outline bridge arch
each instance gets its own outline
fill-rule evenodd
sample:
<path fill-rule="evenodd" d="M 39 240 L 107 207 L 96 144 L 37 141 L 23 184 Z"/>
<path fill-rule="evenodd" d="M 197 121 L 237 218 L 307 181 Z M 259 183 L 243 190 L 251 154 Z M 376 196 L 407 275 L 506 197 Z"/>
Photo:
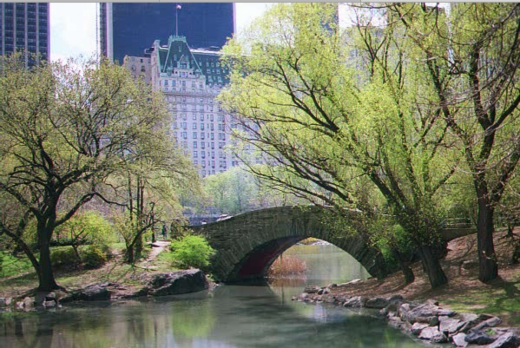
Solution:
<path fill-rule="evenodd" d="M 264 278 L 270 266 L 280 254 L 298 242 L 308 237 L 312 237 L 326 241 L 333 244 L 348 253 L 363 265 L 372 276 L 379 277 L 384 277 L 387 272 L 384 260 L 380 252 L 370 246 L 362 235 L 344 236 L 331 232 L 324 222 L 329 212 L 325 209 L 313 206 L 305 207 L 280 207 L 263 209 L 238 215 L 223 221 L 192 227 L 194 233 L 204 235 L 210 244 L 216 251 L 212 264 L 212 271 L 216 280 L 228 283 L 241 283 Z"/>

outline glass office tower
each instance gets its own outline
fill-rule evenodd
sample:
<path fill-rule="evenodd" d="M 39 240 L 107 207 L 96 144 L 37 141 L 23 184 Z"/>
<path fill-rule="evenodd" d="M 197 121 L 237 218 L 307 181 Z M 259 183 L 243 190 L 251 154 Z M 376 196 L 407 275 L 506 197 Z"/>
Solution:
<path fill-rule="evenodd" d="M 46 59 L 50 56 L 49 3 L 0 3 L 0 17 L 1 21 L 0 30 L 0 51 L 2 55 L 8 55 L 16 51 L 21 51 L 25 53 L 26 62 L 29 67 L 35 63 L 33 54 L 39 54 L 41 59 Z"/>
<path fill-rule="evenodd" d="M 233 35 L 235 29 L 234 4 L 229 3 L 103 3 L 100 6 L 99 34 L 101 54 L 122 64 L 125 56 L 141 56 L 145 50 L 156 40 L 167 41 L 170 36 L 177 34 L 186 38 L 192 48 L 210 48 L 214 47 L 221 48 L 229 37 Z"/>

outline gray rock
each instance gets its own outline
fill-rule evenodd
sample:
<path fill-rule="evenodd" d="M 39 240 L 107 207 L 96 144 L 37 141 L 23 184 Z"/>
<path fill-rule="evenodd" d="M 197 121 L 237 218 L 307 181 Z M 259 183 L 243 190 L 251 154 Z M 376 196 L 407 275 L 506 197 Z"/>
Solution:
<path fill-rule="evenodd" d="M 73 295 L 74 300 L 89 301 L 97 301 L 110 300 L 111 296 L 111 291 L 106 288 L 105 284 L 93 284 L 81 290 Z M 63 298 L 62 301 L 63 303 Z"/>
<path fill-rule="evenodd" d="M 305 293 L 311 294 L 314 293 L 318 293 L 321 289 L 320 287 L 316 286 L 308 286 L 310 287 L 305 287 L 303 291 Z"/>
<path fill-rule="evenodd" d="M 404 323 L 399 317 L 390 317 L 389 320 L 388 324 L 392 327 L 396 328 L 397 329 L 403 329 Z"/>
<path fill-rule="evenodd" d="M 494 316 L 490 318 L 486 320 L 485 320 L 474 327 L 475 330 L 481 330 L 488 327 L 494 327 L 498 325 L 502 322 L 500 318 L 498 317 Z"/>
<path fill-rule="evenodd" d="M 324 289 L 319 289 L 317 293 L 319 295 L 323 295 L 324 293 Z"/>
<path fill-rule="evenodd" d="M 520 338 L 516 336 L 513 332 L 507 332 L 499 337 L 499 338 L 487 347 L 488 348 L 515 348 L 520 347 Z"/>
<path fill-rule="evenodd" d="M 390 297 L 388 299 L 389 302 L 399 301 L 403 301 L 404 299 L 402 295 L 398 294 L 394 295 L 393 295 Z"/>
<path fill-rule="evenodd" d="M 0 297 L 0 308 L 10 306 L 12 302 L 12 298 L 10 297 Z"/>
<path fill-rule="evenodd" d="M 366 298 L 365 298 L 361 296 L 355 296 L 346 300 L 344 304 L 344 307 L 348 307 L 359 308 L 364 307 L 364 305 L 366 302 Z"/>
<path fill-rule="evenodd" d="M 458 319 L 451 318 L 446 316 L 442 316 L 438 318 L 440 322 L 439 329 L 440 331 L 446 334 L 452 334 L 456 332 L 463 326 L 464 322 Z"/>
<path fill-rule="evenodd" d="M 44 307 L 47 308 L 51 308 L 56 307 L 56 302 L 53 300 L 48 300 L 50 301 L 45 301 L 43 304 Z"/>
<path fill-rule="evenodd" d="M 22 310 L 23 308 L 24 310 L 25 303 L 22 301 L 16 302 L 16 306 L 15 304 L 16 309 Z"/>
<path fill-rule="evenodd" d="M 189 270 L 170 273 L 158 274 L 152 279 L 148 285 L 150 289 L 150 294 L 153 296 L 161 296 L 182 294 L 202 291 L 208 289 L 209 285 L 207 279 L 202 271 L 197 269 Z"/>
<path fill-rule="evenodd" d="M 464 347 L 468 346 L 469 343 L 465 341 L 466 334 L 463 333 L 459 333 L 451 337 L 455 346 L 460 347 Z"/>
<path fill-rule="evenodd" d="M 45 299 L 48 301 L 52 300 L 56 300 L 57 296 L 55 292 L 50 292 L 46 294 Z"/>
<path fill-rule="evenodd" d="M 388 300 L 384 298 L 376 297 L 377 298 L 368 299 L 365 304 L 365 307 L 370 308 L 381 309 L 386 307 L 387 305 L 388 307 L 389 302 Z"/>
<path fill-rule="evenodd" d="M 448 341 L 448 340 L 447 336 L 443 333 L 439 331 L 440 332 L 436 334 L 431 338 L 430 342 L 435 344 L 438 343 L 447 343 Z"/>
<path fill-rule="evenodd" d="M 439 304 L 440 303 L 436 300 L 432 299 L 428 299 L 425 301 L 425 305 L 426 304 L 430 306 L 438 306 Z"/>
<path fill-rule="evenodd" d="M 435 336 L 442 334 L 438 329 L 437 327 L 429 327 L 431 326 L 424 328 L 419 335 L 419 338 L 422 339 L 426 340 L 430 340 Z"/>
<path fill-rule="evenodd" d="M 26 296 L 23 300 L 24 305 L 24 309 L 27 310 L 28 310 L 33 308 L 35 303 L 33 298 L 27 297 Z"/>
<path fill-rule="evenodd" d="M 484 345 L 489 344 L 495 341 L 495 338 L 494 338 L 483 332 L 479 331 L 473 331 L 466 335 L 465 340 L 467 342 L 471 344 Z"/>
<path fill-rule="evenodd" d="M 35 296 L 35 304 L 38 306 L 43 306 L 44 302 L 45 302 L 45 298 L 47 293 L 45 292 L 37 292 Z"/>
<path fill-rule="evenodd" d="M 422 330 L 428 327 L 429 327 L 429 325 L 424 323 L 417 323 L 417 322 L 413 324 L 411 328 L 411 333 L 416 336 L 418 336 L 420 335 Z"/>

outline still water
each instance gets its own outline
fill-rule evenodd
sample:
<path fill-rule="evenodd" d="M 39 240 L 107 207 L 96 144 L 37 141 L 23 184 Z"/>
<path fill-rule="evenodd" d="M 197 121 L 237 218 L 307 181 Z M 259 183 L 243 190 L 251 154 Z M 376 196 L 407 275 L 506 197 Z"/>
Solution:
<path fill-rule="evenodd" d="M 300 348 L 335 347 L 364 347 L 368 348 L 387 347 L 409 348 L 422 346 L 400 332 L 389 327 L 384 322 L 370 316 L 345 309 L 319 305 L 309 305 L 291 301 L 291 296 L 298 294 L 306 284 L 326 285 L 332 282 L 342 282 L 367 276 L 367 272 L 344 252 L 330 245 L 295 246 L 284 255 L 294 254 L 306 261 L 308 270 L 306 279 L 292 279 L 276 280 L 269 286 L 220 286 L 212 292 L 142 301 L 132 301 L 124 303 L 102 303 L 65 309 L 58 312 L 44 312 L 25 314 L 4 314 L 0 316 L 0 347 L 90 347 L 94 348 L 165 347 L 208 347 L 213 348 L 236 347 L 296 347 Z"/>

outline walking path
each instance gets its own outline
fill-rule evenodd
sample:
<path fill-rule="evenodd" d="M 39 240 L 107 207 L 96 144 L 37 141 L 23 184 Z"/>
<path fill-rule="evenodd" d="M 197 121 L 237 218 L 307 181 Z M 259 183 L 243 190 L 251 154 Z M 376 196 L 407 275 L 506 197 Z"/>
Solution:
<path fill-rule="evenodd" d="M 152 249 L 144 263 L 148 263 L 152 261 L 162 252 L 167 248 L 169 247 L 170 243 L 170 241 L 157 241 L 152 245 Z"/>

